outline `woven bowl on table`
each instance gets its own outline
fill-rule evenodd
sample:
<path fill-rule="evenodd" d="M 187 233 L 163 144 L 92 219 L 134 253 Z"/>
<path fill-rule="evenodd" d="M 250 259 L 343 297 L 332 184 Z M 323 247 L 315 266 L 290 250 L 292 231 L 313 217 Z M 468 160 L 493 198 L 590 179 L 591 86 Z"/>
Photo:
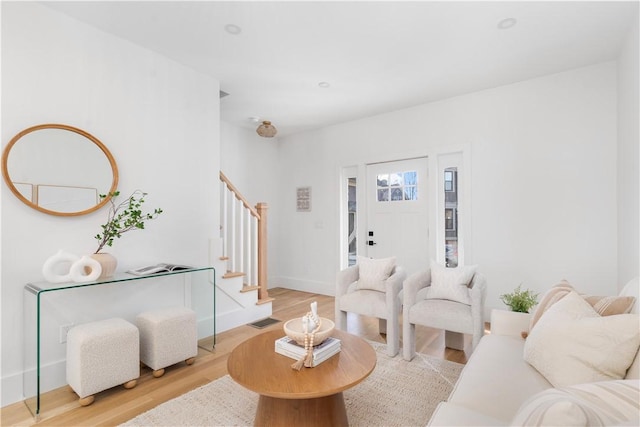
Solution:
<path fill-rule="evenodd" d="M 288 321 L 284 324 L 283 328 L 286 335 L 300 345 L 305 346 L 305 335 L 301 318 L 296 318 Z M 313 343 L 314 347 L 320 344 L 330 336 L 335 328 L 335 324 L 332 320 L 325 318 L 321 318 L 321 327 L 315 334 Z"/>

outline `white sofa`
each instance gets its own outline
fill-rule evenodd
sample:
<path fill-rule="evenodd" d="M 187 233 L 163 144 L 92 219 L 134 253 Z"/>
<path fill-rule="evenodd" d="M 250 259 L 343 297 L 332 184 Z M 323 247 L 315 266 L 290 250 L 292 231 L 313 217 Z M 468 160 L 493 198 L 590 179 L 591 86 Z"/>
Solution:
<path fill-rule="evenodd" d="M 505 315 L 494 310 L 492 317 L 492 333 L 483 337 L 467 363 L 448 400 L 439 404 L 428 423 L 432 426 L 462 426 L 519 425 L 513 419 L 521 414 L 520 408 L 536 398 L 530 399 L 536 394 L 553 388 L 552 384 L 532 366 L 523 359 L 525 340 L 520 336 L 522 331 L 528 331 L 529 317 L 512 318 L 505 323 Z M 636 278 L 621 291 L 621 296 L 633 296 L 637 299 L 631 313 L 638 313 L 638 279 Z M 639 379 L 639 356 L 636 352 L 635 360 L 627 372 L 626 379 Z M 618 422 L 617 425 L 640 425 L 640 409 L 631 409 L 633 418 L 629 421 Z M 639 382 L 629 381 L 623 384 L 633 383 L 632 400 L 638 401 L 640 394 L 636 395 Z M 560 388 L 549 391 L 562 393 L 564 389 Z"/>

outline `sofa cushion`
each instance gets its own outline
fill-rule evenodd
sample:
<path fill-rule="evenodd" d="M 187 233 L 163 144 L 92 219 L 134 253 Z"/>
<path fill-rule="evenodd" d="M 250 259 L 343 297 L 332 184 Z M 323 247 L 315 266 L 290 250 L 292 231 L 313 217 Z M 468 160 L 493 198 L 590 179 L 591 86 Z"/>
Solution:
<path fill-rule="evenodd" d="M 635 357 L 631 365 L 627 371 L 625 378 L 626 379 L 640 379 L 640 349 L 639 349 L 635 356 Z"/>
<path fill-rule="evenodd" d="M 462 426 L 466 427 L 471 426 L 477 427 L 486 426 L 505 426 L 509 424 L 496 419 L 474 410 L 471 410 L 462 406 L 447 402 L 441 402 L 437 406 L 427 425 L 436 427 L 443 426 Z"/>
<path fill-rule="evenodd" d="M 364 289 L 373 290 L 381 292 L 386 292 L 386 281 L 394 271 L 396 263 L 396 257 L 380 259 L 371 259 L 366 257 L 358 256 L 357 259 L 357 263 L 359 267 L 359 277 L 357 283 L 357 288 L 361 290 Z"/>
<path fill-rule="evenodd" d="M 430 270 L 431 268 L 431 283 L 427 297 L 431 299 L 444 299 L 458 302 L 469 305 L 471 304 L 468 286 L 472 280 L 478 266 L 462 266 L 454 268 L 447 268 L 439 264 L 431 259 Z"/>
<path fill-rule="evenodd" d="M 482 338 L 469 359 L 448 401 L 454 404 L 499 420 L 504 424 L 508 424 L 522 403 L 531 396 L 550 387 L 550 383 L 530 365 L 524 361 L 522 356 L 524 341 L 519 337 L 495 335 L 487 335 Z"/>
<path fill-rule="evenodd" d="M 587 382 L 620 379 L 624 377 L 634 358 L 640 344 L 640 331 L 638 327 L 638 315 L 627 314 L 608 316 L 601 316 L 579 295 L 573 291 L 547 310 L 529 334 L 524 347 L 524 359 L 534 367 L 555 387 L 560 387 Z"/>
<path fill-rule="evenodd" d="M 594 426 L 615 425 L 631 421 L 640 421 L 640 380 L 616 380 L 582 384 L 564 388 L 555 388 L 544 391 L 533 396 L 523 404 L 511 422 L 512 426 L 539 426 L 543 425 L 560 426 Z"/>

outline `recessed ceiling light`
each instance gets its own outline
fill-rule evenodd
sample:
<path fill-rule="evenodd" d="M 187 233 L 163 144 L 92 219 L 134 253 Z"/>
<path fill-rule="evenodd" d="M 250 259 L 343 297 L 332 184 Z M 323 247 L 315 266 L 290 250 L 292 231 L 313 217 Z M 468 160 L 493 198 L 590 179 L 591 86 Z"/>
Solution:
<path fill-rule="evenodd" d="M 330 83 L 326 82 L 322 81 L 324 82 L 319 82 L 318 85 L 320 88 L 328 88 L 330 87 Z"/>
<path fill-rule="evenodd" d="M 498 22 L 497 27 L 499 29 L 509 29 L 515 26 L 517 22 L 518 21 L 514 18 L 507 18 Z"/>
<path fill-rule="evenodd" d="M 226 24 L 224 28 L 226 32 L 230 33 L 228 34 L 236 35 L 240 34 L 242 30 L 238 25 L 232 24 Z"/>

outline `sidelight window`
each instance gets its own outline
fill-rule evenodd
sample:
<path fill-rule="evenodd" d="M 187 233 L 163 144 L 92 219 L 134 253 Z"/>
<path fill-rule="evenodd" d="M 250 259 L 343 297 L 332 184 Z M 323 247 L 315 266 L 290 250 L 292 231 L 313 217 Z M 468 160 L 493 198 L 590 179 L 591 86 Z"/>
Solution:
<path fill-rule="evenodd" d="M 445 197 L 444 210 L 445 242 L 445 256 L 446 266 L 453 268 L 458 267 L 458 226 L 457 228 L 458 205 L 457 168 L 448 168 L 444 170 L 444 193 Z"/>

